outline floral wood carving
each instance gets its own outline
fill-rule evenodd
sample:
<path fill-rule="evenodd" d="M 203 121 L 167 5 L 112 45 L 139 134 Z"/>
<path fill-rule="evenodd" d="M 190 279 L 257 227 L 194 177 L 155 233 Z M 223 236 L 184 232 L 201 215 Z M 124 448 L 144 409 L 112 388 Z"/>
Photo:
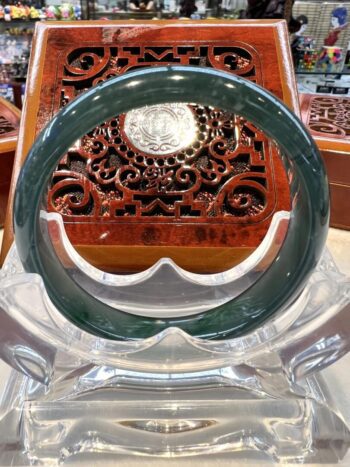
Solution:
<path fill-rule="evenodd" d="M 324 136 L 330 136 L 333 138 L 350 139 L 350 99 L 346 98 L 340 98 L 324 96 L 311 97 L 309 114 L 307 124 L 311 131 Z"/>

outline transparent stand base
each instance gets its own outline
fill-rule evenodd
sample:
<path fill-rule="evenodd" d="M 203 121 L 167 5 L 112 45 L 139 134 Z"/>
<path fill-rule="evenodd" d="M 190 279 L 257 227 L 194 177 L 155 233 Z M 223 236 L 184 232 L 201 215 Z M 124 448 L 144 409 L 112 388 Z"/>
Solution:
<path fill-rule="evenodd" d="M 290 463 L 316 463 L 349 466 L 345 459 L 350 443 L 350 433 L 339 406 L 335 404 L 337 387 L 332 378 L 325 380 L 321 373 L 350 350 L 350 281 L 336 269 L 329 252 L 325 252 L 304 291 L 292 305 L 250 334 L 232 340 L 212 341 L 197 339 L 174 327 L 148 339 L 130 342 L 110 341 L 87 334 L 66 320 L 49 300 L 40 276 L 24 273 L 15 249 L 12 249 L 0 274 L 0 357 L 18 371 L 11 370 L 4 389 L 0 395 L 0 465 L 51 465 L 77 463 L 81 465 L 133 464 L 143 460 L 159 463 L 165 458 L 176 463 L 204 458 L 216 461 L 219 456 L 227 456 L 230 464 L 260 466 L 277 462 Z"/>
<path fill-rule="evenodd" d="M 188 456 L 204 456 L 208 460 L 216 460 L 218 455 L 228 458 L 232 465 L 247 463 L 253 465 L 268 465 L 279 462 L 291 464 L 308 463 L 335 464 L 348 465 L 342 463 L 350 445 L 350 431 L 335 407 L 325 380 L 320 375 L 305 379 L 303 385 L 308 397 L 297 397 L 292 394 L 281 399 L 253 397 L 251 393 L 224 385 L 178 391 L 133 389 L 122 383 L 98 392 L 88 393 L 77 400 L 37 401 L 28 401 L 8 411 L 0 424 L 0 465 L 55 465 L 62 464 L 95 465 L 96 460 L 104 466 L 110 461 L 114 466 L 123 460 L 128 460 L 128 465 L 133 465 L 138 457 L 177 459 L 180 463 Z M 13 395 L 16 388 L 26 386 L 27 391 L 34 390 L 33 382 L 13 371 L 6 390 Z"/>

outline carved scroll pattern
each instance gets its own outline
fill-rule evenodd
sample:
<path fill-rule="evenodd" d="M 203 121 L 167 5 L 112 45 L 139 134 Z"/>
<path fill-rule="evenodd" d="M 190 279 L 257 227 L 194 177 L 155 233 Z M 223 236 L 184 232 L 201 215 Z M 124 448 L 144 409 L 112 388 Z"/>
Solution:
<path fill-rule="evenodd" d="M 0 136 L 10 133 L 14 132 L 16 129 L 16 127 L 8 120 L 3 116 L 0 115 Z"/>
<path fill-rule="evenodd" d="M 74 49 L 67 55 L 63 65 L 64 67 L 63 84 L 74 84 L 75 94 L 83 87 L 87 88 L 113 76 L 117 76 L 133 69 L 157 65 L 174 64 L 210 67 L 227 71 L 261 83 L 261 69 L 257 53 L 249 45 L 225 46 L 180 45 L 174 46 L 146 46 L 124 45 L 113 47 L 108 46 L 102 47 L 92 47 L 81 49 Z"/>
<path fill-rule="evenodd" d="M 219 220 L 231 222 L 257 222 L 267 217 L 274 209 L 275 196 L 272 176 L 271 145 L 267 138 L 252 125 L 237 115 L 229 114 L 220 110 L 192 104 L 191 108 L 197 123 L 198 133 L 195 141 L 185 149 L 166 155 L 148 154 L 136 149 L 128 139 L 123 129 L 124 115 L 118 116 L 96 128 L 82 139 L 61 161 L 54 175 L 50 194 L 51 206 L 66 217 L 79 216 L 133 221 L 131 219 L 158 220 L 162 219 L 190 221 L 194 218 L 201 222 Z M 61 101 L 60 106 L 64 105 L 81 92 L 112 76 L 120 75 L 131 69 L 158 64 L 184 64 L 220 68 L 261 83 L 259 59 L 249 47 L 200 46 L 128 47 L 101 47 L 73 50 L 65 59 Z"/>
<path fill-rule="evenodd" d="M 350 99 L 346 98 L 338 98 L 325 96 L 323 97 L 313 97 L 310 102 L 310 111 L 308 125 L 311 131 L 338 138 L 350 138 Z"/>

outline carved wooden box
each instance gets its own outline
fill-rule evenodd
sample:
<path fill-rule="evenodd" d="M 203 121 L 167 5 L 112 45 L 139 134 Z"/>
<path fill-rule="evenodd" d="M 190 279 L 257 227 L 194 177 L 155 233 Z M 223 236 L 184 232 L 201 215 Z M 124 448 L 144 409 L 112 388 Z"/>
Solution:
<path fill-rule="evenodd" d="M 172 257 L 181 267 L 198 272 L 214 272 L 226 269 L 246 257 L 260 244 L 276 211 L 290 209 L 288 186 L 276 147 L 265 135 L 239 115 L 193 103 L 153 107 L 117 116 L 84 136 L 61 161 L 53 177 L 48 196 L 50 209 L 62 213 L 68 236 L 81 254 L 93 264 L 107 270 L 128 272 L 144 269 L 163 256 Z M 95 22 L 38 24 L 36 33 L 28 80 L 26 101 L 16 168 L 20 167 L 35 137 L 60 107 L 64 106 L 80 93 L 104 80 L 137 68 L 173 64 L 213 67 L 240 75 L 265 87 L 298 113 L 298 103 L 288 44 L 288 35 L 283 21 L 246 22 L 161 22 Z M 8 248 L 11 235 L 9 222 L 6 229 L 3 255 Z M 179 138 L 168 131 L 176 125 Z"/>
<path fill-rule="evenodd" d="M 345 229 L 350 229 L 350 210 L 349 206 L 350 192 L 350 98 L 344 97 L 337 97 L 313 94 L 301 94 L 300 99 L 302 118 L 303 122 L 307 125 L 319 148 L 323 157 L 326 167 L 329 180 L 331 203 L 331 217 L 330 222 L 332 226 Z"/>
<path fill-rule="evenodd" d="M 5 217 L 9 194 L 14 159 L 17 143 L 20 118 L 20 110 L 18 109 L 5 99 L 0 98 L 0 226 L 3 227 L 5 221 Z"/>

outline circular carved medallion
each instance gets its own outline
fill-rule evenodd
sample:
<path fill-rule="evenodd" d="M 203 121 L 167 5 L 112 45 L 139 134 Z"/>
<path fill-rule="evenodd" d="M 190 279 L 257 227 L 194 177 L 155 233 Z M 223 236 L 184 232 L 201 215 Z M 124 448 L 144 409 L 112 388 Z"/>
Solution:
<path fill-rule="evenodd" d="M 124 132 L 132 144 L 140 151 L 155 155 L 164 155 L 174 153 L 187 147 L 193 142 L 196 137 L 197 131 L 197 125 L 193 114 L 190 108 L 186 104 L 180 103 L 170 103 L 143 107 L 138 109 L 132 110 L 126 114 L 124 128 Z"/>

